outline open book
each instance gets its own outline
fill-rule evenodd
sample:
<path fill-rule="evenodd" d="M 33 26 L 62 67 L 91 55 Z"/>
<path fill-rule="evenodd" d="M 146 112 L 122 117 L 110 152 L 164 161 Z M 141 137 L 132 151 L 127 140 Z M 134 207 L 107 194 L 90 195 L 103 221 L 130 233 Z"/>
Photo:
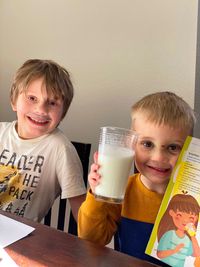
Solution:
<path fill-rule="evenodd" d="M 145 253 L 150 255 L 164 262 L 173 267 L 196 267 L 200 266 L 200 224 L 199 220 L 200 210 L 200 139 L 189 137 L 186 140 L 170 179 L 167 189 L 160 207 L 156 221 L 146 249 Z"/>

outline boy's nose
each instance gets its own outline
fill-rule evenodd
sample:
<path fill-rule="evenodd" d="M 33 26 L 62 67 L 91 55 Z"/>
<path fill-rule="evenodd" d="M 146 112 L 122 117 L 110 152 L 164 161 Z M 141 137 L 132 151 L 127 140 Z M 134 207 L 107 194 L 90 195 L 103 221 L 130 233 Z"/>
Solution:
<path fill-rule="evenodd" d="M 40 102 L 39 104 L 38 102 L 35 108 L 37 112 L 42 114 L 46 114 L 48 110 L 48 107 L 47 103 L 43 102 Z"/>
<path fill-rule="evenodd" d="M 157 149 L 153 151 L 151 155 L 151 159 L 155 161 L 164 162 L 168 161 L 168 158 L 165 152 L 166 151 L 164 151 L 161 149 Z"/>

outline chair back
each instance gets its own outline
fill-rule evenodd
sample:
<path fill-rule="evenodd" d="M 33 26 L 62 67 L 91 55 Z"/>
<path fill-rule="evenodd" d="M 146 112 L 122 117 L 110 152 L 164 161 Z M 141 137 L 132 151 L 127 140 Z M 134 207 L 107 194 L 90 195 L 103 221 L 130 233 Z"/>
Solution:
<path fill-rule="evenodd" d="M 83 170 L 83 177 L 86 188 L 87 186 L 87 181 L 88 171 L 90 152 L 91 148 L 91 144 L 87 143 L 83 143 L 72 141 L 72 143 L 74 146 L 78 154 L 82 164 Z M 62 230 L 64 230 L 66 209 L 67 199 L 61 199 L 59 196 L 59 205 L 58 216 L 57 229 Z M 68 233 L 75 235 L 77 235 L 77 224 L 73 216 L 71 211 L 70 210 L 70 215 L 68 229 Z M 50 226 L 51 224 L 51 216 L 52 210 L 51 207 L 44 219 L 44 224 Z"/>

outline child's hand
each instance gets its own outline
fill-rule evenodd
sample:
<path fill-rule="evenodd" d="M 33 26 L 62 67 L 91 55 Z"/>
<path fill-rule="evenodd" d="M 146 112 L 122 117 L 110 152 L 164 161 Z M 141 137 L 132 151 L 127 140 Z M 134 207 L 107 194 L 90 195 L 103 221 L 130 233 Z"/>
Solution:
<path fill-rule="evenodd" d="M 194 224 L 192 223 L 188 223 L 185 227 L 185 229 L 189 235 L 191 237 L 196 235 L 196 228 Z"/>
<path fill-rule="evenodd" d="M 175 253 L 177 253 L 185 246 L 184 243 L 181 243 L 175 247 L 174 252 Z"/>
<path fill-rule="evenodd" d="M 94 154 L 94 162 L 91 166 L 89 175 L 88 176 L 88 180 L 90 187 L 92 191 L 93 194 L 95 192 L 95 188 L 99 183 L 101 178 L 100 174 L 97 173 L 97 172 L 100 167 L 97 163 L 98 155 L 98 154 L 96 151 Z"/>

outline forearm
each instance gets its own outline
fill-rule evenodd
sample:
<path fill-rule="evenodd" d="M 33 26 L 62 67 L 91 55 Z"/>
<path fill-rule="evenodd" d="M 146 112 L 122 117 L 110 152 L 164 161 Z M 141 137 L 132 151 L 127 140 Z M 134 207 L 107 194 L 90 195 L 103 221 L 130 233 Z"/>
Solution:
<path fill-rule="evenodd" d="M 110 204 L 103 202 L 95 200 L 94 196 L 90 193 L 88 193 L 85 202 L 81 206 L 79 210 L 78 219 L 78 233 L 79 237 L 95 242 L 99 244 L 104 245 L 108 244 L 112 238 L 113 235 L 117 229 L 117 222 L 119 221 L 121 212 L 121 206 L 119 205 Z"/>
<path fill-rule="evenodd" d="M 81 205 L 85 199 L 86 198 L 86 194 L 82 194 L 84 195 L 80 195 L 75 197 L 69 198 L 69 201 L 71 208 L 73 216 L 77 223 L 78 217 L 78 211 Z"/>
<path fill-rule="evenodd" d="M 157 254 L 157 255 L 160 259 L 168 257 L 174 254 L 179 253 L 181 249 L 185 246 L 184 243 L 179 243 L 176 247 L 172 249 L 161 250 L 160 251 L 158 247 Z M 166 243 L 165 241 L 165 246 L 168 247 Z"/>
<path fill-rule="evenodd" d="M 196 236 L 192 236 L 191 238 L 193 249 L 193 256 L 195 257 L 199 257 L 200 255 L 200 248 L 198 242 L 196 238 Z"/>
<path fill-rule="evenodd" d="M 157 251 L 157 254 L 158 258 L 163 259 L 161 258 L 165 258 L 172 255 L 176 253 L 177 252 L 173 249 L 169 250 L 163 250 Z"/>

